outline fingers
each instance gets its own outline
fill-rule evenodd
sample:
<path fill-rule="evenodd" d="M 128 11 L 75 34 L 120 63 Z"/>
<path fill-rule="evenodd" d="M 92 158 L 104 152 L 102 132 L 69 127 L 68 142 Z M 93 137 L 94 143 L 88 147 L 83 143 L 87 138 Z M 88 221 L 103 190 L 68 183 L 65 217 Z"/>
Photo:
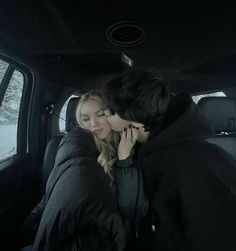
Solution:
<path fill-rule="evenodd" d="M 139 129 L 140 128 L 132 126 L 131 129 L 132 136 L 131 140 L 133 144 L 135 144 L 138 137 Z"/>
<path fill-rule="evenodd" d="M 127 159 L 126 158 L 131 155 L 130 154 L 136 142 L 138 135 L 139 129 L 130 125 L 129 127 L 124 129 L 121 133 L 121 138 L 118 149 L 118 158 L 119 160 L 123 159 Z"/>
<path fill-rule="evenodd" d="M 132 130 L 132 141 L 136 142 L 138 135 L 139 132 L 139 128 L 135 127 L 133 127 Z"/>
<path fill-rule="evenodd" d="M 132 139 L 132 129 L 130 125 L 129 126 L 127 129 L 126 139 L 129 141 L 133 140 Z"/>
<path fill-rule="evenodd" d="M 122 141 L 124 145 L 125 144 L 127 143 L 127 128 L 123 128 L 125 129 L 121 132 L 121 138 L 120 142 L 122 143 Z"/>
<path fill-rule="evenodd" d="M 121 139 L 125 141 L 132 142 L 134 145 L 136 141 L 137 140 L 139 128 L 135 127 L 131 125 L 129 125 L 129 127 L 124 129 L 122 132 L 121 137 Z"/>

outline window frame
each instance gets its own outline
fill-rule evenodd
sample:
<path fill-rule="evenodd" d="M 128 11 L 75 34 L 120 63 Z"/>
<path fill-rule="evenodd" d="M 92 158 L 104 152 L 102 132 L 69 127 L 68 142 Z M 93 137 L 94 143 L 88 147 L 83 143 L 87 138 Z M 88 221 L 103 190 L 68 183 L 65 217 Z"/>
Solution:
<path fill-rule="evenodd" d="M 4 76 L 0 85 L 0 107 L 1 105 L 15 70 L 19 71 L 23 76 L 23 87 L 21 99 L 18 116 L 17 130 L 16 141 L 16 153 L 12 155 L 5 158 L 0 159 L 0 164 L 8 160 L 17 159 L 21 157 L 28 152 L 28 134 L 30 109 L 32 100 L 32 94 L 34 83 L 34 75 L 32 71 L 27 67 L 19 63 L 0 54 L 0 59 L 4 61 L 9 64 Z"/>

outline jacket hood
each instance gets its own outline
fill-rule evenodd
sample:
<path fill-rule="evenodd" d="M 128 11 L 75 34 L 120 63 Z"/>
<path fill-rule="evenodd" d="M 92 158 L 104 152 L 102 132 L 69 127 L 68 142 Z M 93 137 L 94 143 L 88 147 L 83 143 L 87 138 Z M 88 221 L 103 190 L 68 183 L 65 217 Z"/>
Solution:
<path fill-rule="evenodd" d="M 159 120 L 157 124 L 152 127 L 147 141 L 143 146 L 143 150 L 146 152 L 150 152 L 154 149 L 168 147 L 174 144 L 177 144 L 191 140 L 198 139 L 205 139 L 213 136 L 214 134 L 213 130 L 201 110 L 192 100 L 191 96 L 186 93 L 181 93 L 177 95 L 172 97 L 170 104 L 164 116 Z"/>

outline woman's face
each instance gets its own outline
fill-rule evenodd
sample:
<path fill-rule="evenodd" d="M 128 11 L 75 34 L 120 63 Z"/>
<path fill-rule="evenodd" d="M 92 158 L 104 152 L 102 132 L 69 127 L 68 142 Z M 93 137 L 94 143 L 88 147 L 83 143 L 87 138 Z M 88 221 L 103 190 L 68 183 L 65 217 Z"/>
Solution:
<path fill-rule="evenodd" d="M 101 102 L 91 98 L 86 101 L 81 105 L 80 112 L 81 120 L 83 127 L 91 132 L 95 135 L 100 139 L 109 139 L 109 138 L 111 134 L 111 127 L 109 123 L 107 121 L 107 117 L 104 112 L 104 107 Z"/>

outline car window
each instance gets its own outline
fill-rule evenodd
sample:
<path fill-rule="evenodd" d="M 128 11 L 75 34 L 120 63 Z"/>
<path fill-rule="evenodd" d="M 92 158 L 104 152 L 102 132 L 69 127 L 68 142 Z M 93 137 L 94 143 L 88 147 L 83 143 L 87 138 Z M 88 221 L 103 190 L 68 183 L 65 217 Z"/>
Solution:
<path fill-rule="evenodd" d="M 20 108 L 22 94 L 23 90 L 24 78 L 22 73 L 18 70 L 14 70 L 14 71 L 4 96 L 0 109 L 0 137 L 1 141 L 0 148 L 0 161 L 4 159 L 12 156 L 16 154 L 17 148 L 17 130 L 18 120 Z"/>
<path fill-rule="evenodd" d="M 60 112 L 59 124 L 59 128 L 60 132 L 65 132 L 66 116 L 66 112 L 69 100 L 74 97 L 78 97 L 78 95 L 71 95 L 66 101 L 63 106 Z"/>
<path fill-rule="evenodd" d="M 226 97 L 226 94 L 224 92 L 220 91 L 219 92 L 215 92 L 203 94 L 197 95 L 193 95 L 192 98 L 195 103 L 198 103 L 201 98 L 206 97 L 213 97 L 211 96 L 215 97 L 213 96 L 218 97 Z"/>
<path fill-rule="evenodd" d="M 0 85 L 2 81 L 2 80 L 9 65 L 8 63 L 0 59 Z"/>

